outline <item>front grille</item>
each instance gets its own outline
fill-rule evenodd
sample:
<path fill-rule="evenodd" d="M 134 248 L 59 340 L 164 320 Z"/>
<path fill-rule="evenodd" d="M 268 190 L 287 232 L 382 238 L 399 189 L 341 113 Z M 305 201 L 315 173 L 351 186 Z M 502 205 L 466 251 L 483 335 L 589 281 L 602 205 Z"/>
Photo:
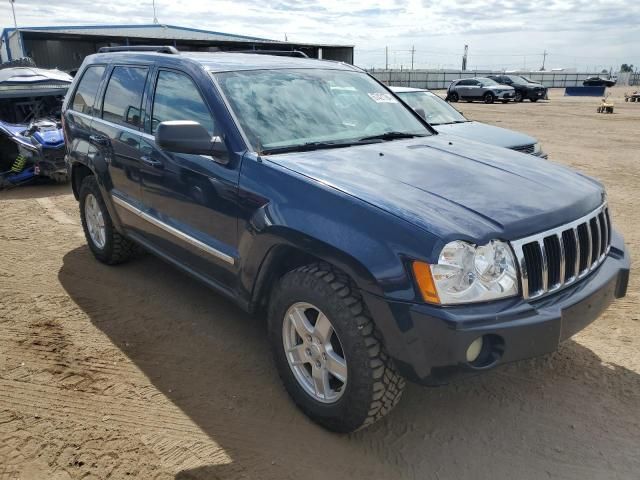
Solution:
<path fill-rule="evenodd" d="M 535 145 L 533 144 L 529 144 L 527 145 L 523 145 L 512 147 L 510 148 L 513 150 L 524 153 L 528 154 L 532 154 L 533 153 L 535 149 Z"/>
<path fill-rule="evenodd" d="M 569 224 L 519 240 L 511 242 L 517 258 L 520 271 L 523 295 L 525 299 L 535 298 L 557 290 L 573 283 L 597 267 L 604 259 L 609 251 L 611 239 L 611 223 L 607 205 L 603 205 L 590 214 Z"/>

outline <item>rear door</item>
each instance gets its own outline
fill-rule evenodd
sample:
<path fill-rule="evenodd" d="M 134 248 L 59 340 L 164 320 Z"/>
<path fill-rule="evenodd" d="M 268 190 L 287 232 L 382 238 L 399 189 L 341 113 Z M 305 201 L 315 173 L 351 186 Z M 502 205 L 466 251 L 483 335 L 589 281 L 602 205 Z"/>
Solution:
<path fill-rule="evenodd" d="M 469 98 L 470 94 L 470 90 L 471 80 L 461 80 L 458 84 L 456 88 L 456 92 L 457 92 L 460 98 Z"/>
<path fill-rule="evenodd" d="M 77 162 L 87 164 L 90 144 L 92 118 L 95 114 L 95 105 L 101 83 L 107 69 L 106 65 L 89 65 L 83 72 L 77 87 L 73 95 L 66 106 L 64 114 L 64 132 L 69 164 Z"/>
<path fill-rule="evenodd" d="M 105 186 L 111 194 L 120 218 L 128 228 L 139 229 L 142 223 L 137 215 L 122 205 L 131 205 L 137 208 L 143 208 L 140 181 L 140 138 L 143 134 L 141 112 L 143 94 L 150 69 L 147 65 L 116 65 L 111 68 L 108 81 L 103 90 L 99 111 L 93 120 L 90 141 L 90 155 L 95 155 L 97 163 L 105 165 L 109 172 L 110 185 Z"/>
<path fill-rule="evenodd" d="M 147 132 L 141 146 L 143 162 L 142 179 L 143 196 L 150 209 L 146 214 L 150 217 L 149 228 L 153 235 L 154 245 L 164 253 L 178 260 L 192 270 L 227 288 L 235 281 L 235 259 L 237 255 L 237 236 L 239 164 L 233 162 L 225 163 L 229 158 L 215 158 L 211 156 L 173 153 L 160 149 L 155 143 L 153 135 L 161 122 L 175 120 L 195 120 L 206 128 L 209 134 L 227 138 L 223 125 L 206 96 L 192 76 L 182 71 L 165 68 L 159 68 L 151 85 L 146 108 Z M 200 83 L 214 88 L 211 78 L 205 77 Z"/>

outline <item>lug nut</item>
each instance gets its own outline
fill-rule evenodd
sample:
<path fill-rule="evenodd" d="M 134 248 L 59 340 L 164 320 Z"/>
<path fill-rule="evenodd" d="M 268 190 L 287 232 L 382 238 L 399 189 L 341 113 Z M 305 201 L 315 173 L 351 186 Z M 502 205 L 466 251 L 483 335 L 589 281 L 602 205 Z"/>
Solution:
<path fill-rule="evenodd" d="M 312 342 L 312 338 L 311 335 L 307 335 L 306 338 L 306 339 L 308 342 Z"/>
<path fill-rule="evenodd" d="M 311 351 L 310 349 L 306 349 L 305 352 L 307 356 L 311 356 Z"/>
<path fill-rule="evenodd" d="M 316 367 L 320 368 L 321 367 L 321 363 L 320 361 L 316 361 Z"/>

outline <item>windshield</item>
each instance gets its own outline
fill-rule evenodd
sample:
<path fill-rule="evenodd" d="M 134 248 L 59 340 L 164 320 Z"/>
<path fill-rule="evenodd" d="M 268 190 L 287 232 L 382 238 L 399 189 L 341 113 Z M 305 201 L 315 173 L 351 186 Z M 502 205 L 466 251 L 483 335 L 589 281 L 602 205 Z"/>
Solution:
<path fill-rule="evenodd" d="M 476 80 L 480 82 L 484 86 L 488 86 L 499 85 L 497 82 L 489 78 L 484 77 L 476 78 Z"/>
<path fill-rule="evenodd" d="M 516 84 L 525 85 L 528 83 L 524 78 L 525 77 L 515 76 L 507 76 L 512 82 Z"/>
<path fill-rule="evenodd" d="M 467 122 L 467 119 L 445 101 L 436 95 L 430 92 L 420 91 L 412 92 L 398 92 L 397 95 L 401 98 L 415 110 L 421 109 L 425 113 L 425 117 L 428 123 L 432 125 L 439 125 L 446 124 Z"/>
<path fill-rule="evenodd" d="M 525 81 L 529 83 L 540 83 L 538 82 L 533 80 L 528 77 L 524 76 L 520 76 L 520 78 L 521 78 Z"/>
<path fill-rule="evenodd" d="M 321 148 L 329 145 L 340 146 L 361 142 L 384 141 L 413 136 L 423 136 L 431 133 L 414 115 L 391 94 L 366 74 L 352 71 L 308 69 L 266 70 L 226 72 L 215 74 L 221 88 L 253 148 L 258 152 L 283 151 L 287 148 L 304 147 L 314 144 Z"/>

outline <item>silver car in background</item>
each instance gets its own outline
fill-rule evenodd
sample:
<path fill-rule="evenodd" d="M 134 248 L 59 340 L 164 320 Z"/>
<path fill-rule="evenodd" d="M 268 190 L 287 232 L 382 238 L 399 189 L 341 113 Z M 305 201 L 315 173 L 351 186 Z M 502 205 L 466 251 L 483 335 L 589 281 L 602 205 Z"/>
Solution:
<path fill-rule="evenodd" d="M 501 101 L 505 103 L 515 98 L 515 88 L 500 84 L 490 78 L 482 77 L 476 77 L 470 78 L 454 80 L 449 86 L 447 96 L 447 101 L 455 102 L 462 100 L 470 102 L 476 100 L 489 104 L 493 103 L 497 100 Z"/>
<path fill-rule="evenodd" d="M 451 105 L 435 94 L 425 89 L 393 86 L 389 88 L 411 107 L 441 134 L 452 135 L 510 149 L 547 159 L 547 154 L 543 152 L 537 139 L 523 133 L 467 119 Z"/>

